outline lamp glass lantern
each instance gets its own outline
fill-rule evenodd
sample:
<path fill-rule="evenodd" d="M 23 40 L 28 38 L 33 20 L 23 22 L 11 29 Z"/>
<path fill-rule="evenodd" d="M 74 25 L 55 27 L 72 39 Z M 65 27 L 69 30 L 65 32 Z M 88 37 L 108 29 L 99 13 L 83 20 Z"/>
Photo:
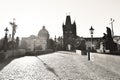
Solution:
<path fill-rule="evenodd" d="M 88 30 L 90 30 L 91 38 L 91 50 L 93 50 L 93 35 L 94 29 L 91 25 L 91 28 Z"/>
<path fill-rule="evenodd" d="M 4 30 L 6 34 L 7 34 L 9 30 L 8 30 L 7 26 L 5 30 Z"/>
<path fill-rule="evenodd" d="M 90 30 L 90 34 L 93 35 L 94 29 L 91 25 L 91 28 L 88 30 Z"/>

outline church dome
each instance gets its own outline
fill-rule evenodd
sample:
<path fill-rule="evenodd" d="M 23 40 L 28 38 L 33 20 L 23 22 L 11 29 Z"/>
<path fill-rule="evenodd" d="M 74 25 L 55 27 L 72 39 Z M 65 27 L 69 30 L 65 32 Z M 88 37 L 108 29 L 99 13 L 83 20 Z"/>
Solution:
<path fill-rule="evenodd" d="M 45 28 L 45 26 L 43 26 L 43 28 L 39 31 L 38 36 L 39 37 L 49 38 L 49 33 Z"/>

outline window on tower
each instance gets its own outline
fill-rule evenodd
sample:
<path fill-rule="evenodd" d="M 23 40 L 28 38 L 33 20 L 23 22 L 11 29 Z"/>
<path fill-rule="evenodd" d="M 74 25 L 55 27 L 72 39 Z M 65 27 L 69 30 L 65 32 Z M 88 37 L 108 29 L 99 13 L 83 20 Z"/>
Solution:
<path fill-rule="evenodd" d="M 72 33 L 72 31 L 69 31 L 69 33 Z"/>
<path fill-rule="evenodd" d="M 68 31 L 65 31 L 65 33 L 68 33 Z"/>

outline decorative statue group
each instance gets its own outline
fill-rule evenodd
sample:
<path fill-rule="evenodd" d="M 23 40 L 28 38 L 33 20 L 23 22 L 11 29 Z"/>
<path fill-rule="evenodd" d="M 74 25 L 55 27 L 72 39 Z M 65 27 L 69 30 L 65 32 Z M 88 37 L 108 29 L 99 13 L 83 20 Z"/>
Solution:
<path fill-rule="evenodd" d="M 118 51 L 117 50 L 117 44 L 113 41 L 113 37 L 111 33 L 111 29 L 108 27 L 106 27 L 107 31 L 106 30 L 107 34 L 106 33 L 102 33 L 104 34 L 103 39 L 103 44 L 104 50 L 110 50 L 110 52 Z"/>

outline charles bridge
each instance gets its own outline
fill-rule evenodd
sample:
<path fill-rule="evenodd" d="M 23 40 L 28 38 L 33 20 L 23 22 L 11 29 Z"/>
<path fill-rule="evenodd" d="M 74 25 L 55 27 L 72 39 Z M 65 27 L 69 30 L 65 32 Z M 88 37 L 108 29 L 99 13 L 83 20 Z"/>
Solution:
<path fill-rule="evenodd" d="M 13 58 L 9 58 L 1 62 L 0 63 L 0 79 L 3 80 L 120 80 L 120 68 L 119 70 L 120 64 L 120 60 L 119 56 L 113 55 L 104 54 L 96 53 L 90 53 L 91 55 L 90 54 L 91 59 L 89 61 L 87 55 L 82 55 L 80 50 L 79 50 L 75 52 L 65 51 L 60 51 L 48 53 L 43 55 L 25 56 Z"/>
<path fill-rule="evenodd" d="M 60 38 L 60 42 L 57 42 L 56 37 L 55 40 L 47 41 L 48 39 L 45 41 L 50 42 L 49 45 L 50 49 L 45 48 L 45 47 L 43 48 L 47 50 L 37 50 L 35 47 L 35 41 L 33 38 L 34 42 L 34 46 L 32 43 L 28 43 L 32 45 L 33 50 L 27 50 L 27 48 L 23 49 L 19 47 L 19 38 L 17 37 L 15 41 L 14 36 L 16 32 L 16 28 L 17 26 L 14 21 L 11 23 L 13 31 L 12 32 L 12 41 L 8 41 L 7 34 L 8 30 L 6 27 L 5 32 L 6 30 L 5 36 L 2 43 L 0 54 L 0 79 L 3 80 L 120 80 L 120 57 L 119 59 L 120 52 L 118 49 L 117 43 L 114 42 L 112 33 L 110 28 L 106 27 L 106 32 L 101 40 L 102 40 L 102 44 L 99 45 L 99 49 L 100 53 L 94 52 L 92 51 L 96 51 L 93 45 L 94 41 L 93 40 L 93 32 L 94 30 L 91 25 L 90 31 L 91 37 L 91 42 L 90 46 L 87 46 L 86 41 L 85 39 L 78 36 L 77 37 L 76 30 L 76 23 L 71 24 L 71 21 L 70 16 L 67 16 L 65 25 L 63 25 L 63 33 L 64 39 Z M 24 42 L 23 45 L 25 48 L 26 44 Z M 108 53 L 106 51 L 110 54 L 105 54 L 103 53 Z M 58 48 L 62 50 L 57 50 Z M 114 55 L 117 53 L 119 55 Z M 43 29 L 45 29 L 44 26 Z M 60 51 L 63 50 L 65 51 Z"/>

